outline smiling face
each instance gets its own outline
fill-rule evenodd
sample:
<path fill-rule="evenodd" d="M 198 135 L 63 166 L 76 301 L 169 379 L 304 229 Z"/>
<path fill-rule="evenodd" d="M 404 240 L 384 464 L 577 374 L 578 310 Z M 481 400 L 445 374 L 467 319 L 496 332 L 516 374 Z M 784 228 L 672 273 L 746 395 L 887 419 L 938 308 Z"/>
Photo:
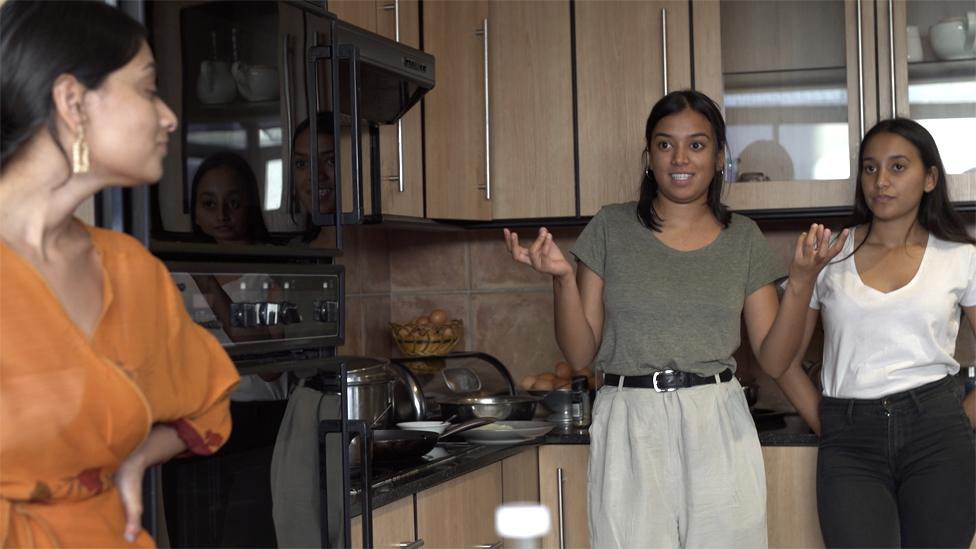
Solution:
<path fill-rule="evenodd" d="M 231 242 L 242 243 L 250 243 L 250 229 L 248 225 L 248 213 L 253 206 L 241 180 L 230 166 L 217 166 L 203 175 L 198 182 L 195 197 L 194 220 L 203 232 L 213 238 L 219 243 Z"/>
<path fill-rule="evenodd" d="M 130 185 L 158 181 L 162 175 L 162 161 L 167 152 L 168 135 L 176 129 L 177 117 L 157 94 L 154 59 L 147 44 L 143 43 L 137 55 L 127 64 L 109 75 L 100 87 L 86 93 L 83 101 L 86 137 L 90 149 L 92 173 L 111 180 L 113 184 Z"/>
<path fill-rule="evenodd" d="M 863 193 L 866 203 L 875 217 L 880 220 L 891 220 L 906 216 L 916 217 L 923 194 L 935 189 L 938 173 L 937 167 L 926 168 L 918 150 L 912 143 L 899 135 L 891 133 L 879 133 L 870 138 L 864 147 L 860 172 L 860 188 Z"/>
<path fill-rule="evenodd" d="M 319 134 L 317 143 L 318 161 L 317 167 L 318 173 L 319 196 L 317 201 L 313 201 L 310 174 L 311 164 L 309 160 L 309 132 L 307 129 L 296 137 L 293 155 L 293 177 L 297 192 L 303 211 L 308 212 L 313 211 L 313 204 L 317 203 L 320 213 L 335 213 L 335 161 L 334 140 L 331 135 Z"/>
<path fill-rule="evenodd" d="M 717 145 L 711 124 L 705 116 L 692 109 L 686 109 L 661 118 L 653 130 L 649 144 L 650 166 L 659 190 L 658 198 L 679 204 L 707 203 L 709 187 L 723 163 L 723 153 Z"/>

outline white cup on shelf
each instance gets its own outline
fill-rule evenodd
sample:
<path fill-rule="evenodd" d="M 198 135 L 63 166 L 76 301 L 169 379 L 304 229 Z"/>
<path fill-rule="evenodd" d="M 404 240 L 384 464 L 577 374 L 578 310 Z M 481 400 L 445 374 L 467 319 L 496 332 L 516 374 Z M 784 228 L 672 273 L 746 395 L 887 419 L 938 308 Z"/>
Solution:
<path fill-rule="evenodd" d="M 907 61 L 911 63 L 916 62 L 923 61 L 924 57 L 922 45 L 918 26 L 911 25 L 907 27 Z"/>

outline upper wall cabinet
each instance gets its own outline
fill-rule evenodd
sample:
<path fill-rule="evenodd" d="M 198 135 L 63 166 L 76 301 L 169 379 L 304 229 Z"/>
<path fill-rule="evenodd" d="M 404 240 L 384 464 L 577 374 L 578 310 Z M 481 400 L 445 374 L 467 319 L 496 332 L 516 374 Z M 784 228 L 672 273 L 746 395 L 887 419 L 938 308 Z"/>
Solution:
<path fill-rule="evenodd" d="M 913 118 L 929 130 L 937 143 L 947 175 L 950 197 L 955 203 L 976 202 L 976 158 L 972 151 L 972 136 L 976 135 L 976 38 L 976 4 L 969 0 L 883 0 L 878 2 L 880 107 L 881 118 L 889 118 L 894 115 Z"/>
<path fill-rule="evenodd" d="M 395 125 L 384 125 L 379 128 L 380 150 L 380 178 L 381 210 L 384 215 L 396 215 L 414 217 L 424 217 L 422 118 L 420 106 L 415 106 Z M 420 49 L 420 13 L 418 0 L 329 0 L 328 9 L 345 21 L 415 48 Z M 347 173 L 343 181 L 343 192 L 344 210 L 351 210 L 351 179 Z M 363 185 L 365 213 L 372 214 L 370 185 Z M 371 166 L 367 159 L 363 160 L 364 180 L 369 181 Z M 363 138 L 364 150 L 369 150 L 367 144 L 370 137 L 366 134 Z M 348 151 L 350 147 L 344 146 L 340 150 Z"/>
<path fill-rule="evenodd" d="M 569 1 L 431 1 L 423 2 L 424 49 L 437 58 L 438 84 L 425 98 L 427 189 L 427 217 L 438 219 L 489 220 L 576 216 L 573 127 L 571 29 Z"/>
<path fill-rule="evenodd" d="M 691 87 L 689 13 L 687 1 L 649 1 L 645 2 L 580 0 L 575 3 L 576 33 L 577 93 L 580 215 L 594 215 L 603 205 L 637 199 L 642 175 L 642 153 L 645 148 L 645 124 L 651 108 L 666 92 Z"/>
<path fill-rule="evenodd" d="M 751 0 L 693 0 L 696 87 L 724 103 L 731 162 L 727 171 L 737 182 L 729 184 L 725 201 L 733 209 L 742 211 L 843 208 L 852 204 L 856 157 L 861 135 L 876 122 L 877 102 L 875 55 L 875 6 L 871 0 L 822 0 L 795 2 Z"/>

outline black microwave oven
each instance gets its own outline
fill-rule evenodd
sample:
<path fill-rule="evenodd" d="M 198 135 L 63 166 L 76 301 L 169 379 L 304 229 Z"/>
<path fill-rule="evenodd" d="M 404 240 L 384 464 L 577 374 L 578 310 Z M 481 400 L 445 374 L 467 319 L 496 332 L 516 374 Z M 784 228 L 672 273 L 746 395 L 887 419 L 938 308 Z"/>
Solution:
<path fill-rule="evenodd" d="M 368 139 L 383 124 L 394 123 L 434 85 L 434 60 L 430 55 L 338 20 L 317 1 L 144 1 L 140 8 L 156 58 L 160 95 L 178 116 L 180 125 L 172 137 L 162 180 L 143 197 L 133 195 L 132 211 L 143 214 L 129 230 L 144 237 L 153 252 L 164 258 L 240 258 L 251 261 L 340 254 L 343 246 L 342 225 L 363 221 L 363 187 L 364 161 L 378 161 L 378 139 Z M 377 180 L 373 199 L 379 195 Z"/>

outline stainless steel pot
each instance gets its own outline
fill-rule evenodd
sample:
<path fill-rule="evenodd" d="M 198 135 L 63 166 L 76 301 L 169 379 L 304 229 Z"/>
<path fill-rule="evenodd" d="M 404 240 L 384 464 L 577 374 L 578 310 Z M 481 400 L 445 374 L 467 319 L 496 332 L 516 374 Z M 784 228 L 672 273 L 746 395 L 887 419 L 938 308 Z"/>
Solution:
<path fill-rule="evenodd" d="M 439 400 L 441 414 L 446 417 L 456 414 L 458 421 L 464 421 L 477 418 L 493 418 L 497 420 L 530 420 L 534 415 L 537 403 L 542 399 L 538 397 L 527 395 L 501 395 L 499 396 L 456 398 Z"/>
<path fill-rule="evenodd" d="M 391 427 L 394 419 L 393 400 L 393 389 L 395 378 L 388 368 L 389 362 L 385 360 L 375 359 L 358 359 L 349 363 L 347 373 L 347 415 L 350 420 L 365 420 L 372 428 L 379 429 Z"/>

